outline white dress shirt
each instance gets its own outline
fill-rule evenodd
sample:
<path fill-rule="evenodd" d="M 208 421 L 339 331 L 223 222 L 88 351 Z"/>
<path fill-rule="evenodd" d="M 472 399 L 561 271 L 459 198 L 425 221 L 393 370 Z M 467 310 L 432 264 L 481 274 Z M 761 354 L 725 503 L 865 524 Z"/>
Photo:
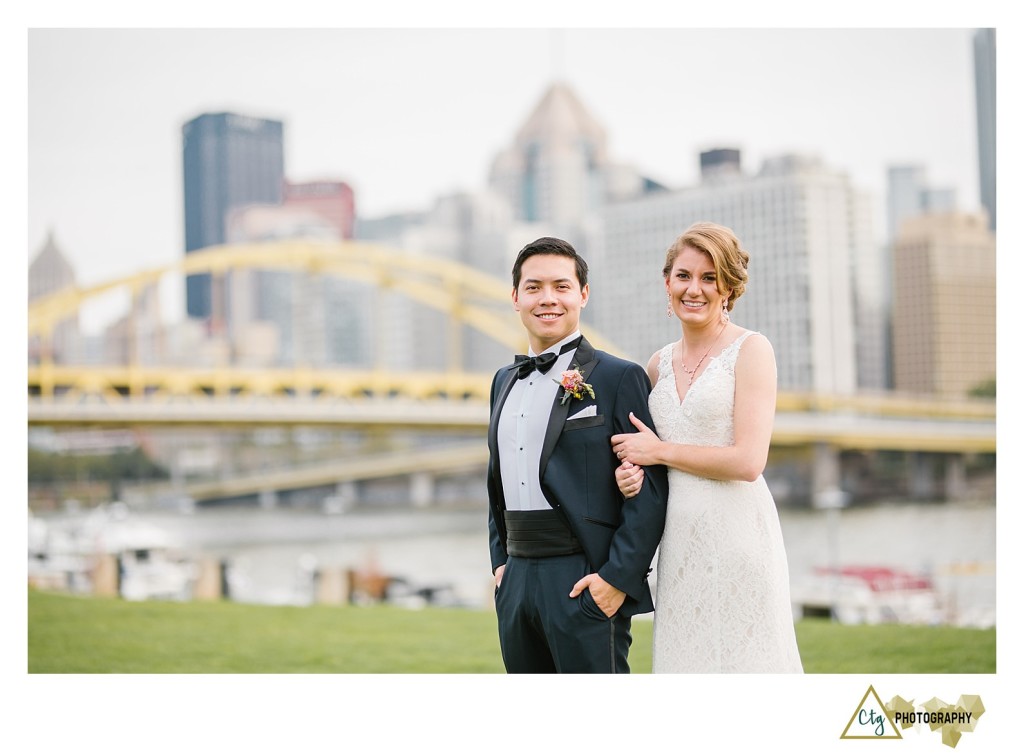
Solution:
<path fill-rule="evenodd" d="M 502 408 L 499 418 L 497 435 L 499 459 L 506 510 L 552 510 L 541 489 L 539 474 L 540 456 L 552 406 L 560 387 L 559 380 L 562 372 L 569 369 L 576 352 L 575 348 L 560 355 L 546 374 L 535 371 L 525 379 L 516 379 Z M 558 353 L 562 346 L 581 335 L 577 331 L 544 351 Z M 538 355 L 531 348 L 529 353 L 531 357 Z"/>

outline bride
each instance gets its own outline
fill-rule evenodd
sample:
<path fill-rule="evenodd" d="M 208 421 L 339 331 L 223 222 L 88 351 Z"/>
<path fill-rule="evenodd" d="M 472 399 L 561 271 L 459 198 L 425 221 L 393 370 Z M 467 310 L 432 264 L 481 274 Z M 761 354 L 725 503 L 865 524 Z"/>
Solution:
<path fill-rule="evenodd" d="M 729 312 L 746 287 L 748 255 L 730 229 L 710 223 L 694 223 L 670 246 L 663 271 L 668 299 L 667 313 L 681 320 L 682 337 L 654 354 L 646 367 L 654 387 L 648 401 L 656 432 L 631 416 L 639 432 L 612 436 L 612 446 L 621 462 L 615 477 L 624 496 L 634 496 L 644 481 L 643 465 L 666 465 L 670 471 L 668 515 L 659 551 L 652 671 L 706 673 L 803 672 L 794 632 L 786 556 L 777 510 L 762 473 L 767 460 L 776 400 L 776 367 L 773 349 L 767 338 L 730 322 Z"/>

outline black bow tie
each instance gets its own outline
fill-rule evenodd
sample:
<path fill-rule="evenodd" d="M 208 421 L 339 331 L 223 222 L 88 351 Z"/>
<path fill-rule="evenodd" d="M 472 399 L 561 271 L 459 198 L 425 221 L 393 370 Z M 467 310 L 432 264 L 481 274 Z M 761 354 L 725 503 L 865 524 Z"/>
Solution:
<path fill-rule="evenodd" d="M 559 356 L 578 347 L 583 337 L 578 337 L 563 346 L 558 354 L 547 352 L 533 357 L 521 354 L 515 356 L 515 364 L 518 368 L 518 379 L 525 379 L 536 370 L 543 374 L 549 371 Z"/>
<path fill-rule="evenodd" d="M 534 370 L 544 373 L 548 372 L 558 357 L 554 352 L 547 352 L 538 356 L 532 357 L 524 355 L 516 355 L 515 362 L 518 368 L 518 379 L 526 379 Z"/>

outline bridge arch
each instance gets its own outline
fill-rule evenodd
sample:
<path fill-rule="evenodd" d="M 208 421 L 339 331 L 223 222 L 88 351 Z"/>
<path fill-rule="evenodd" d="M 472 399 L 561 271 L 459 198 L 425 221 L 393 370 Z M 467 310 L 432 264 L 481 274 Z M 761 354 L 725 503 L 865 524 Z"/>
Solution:
<path fill-rule="evenodd" d="M 520 323 L 510 307 L 511 284 L 455 261 L 402 251 L 379 244 L 356 241 L 321 241 L 310 239 L 292 239 L 280 241 L 221 245 L 189 253 L 174 262 L 83 288 L 72 286 L 30 302 L 28 314 L 28 334 L 47 340 L 60 322 L 74 315 L 86 301 L 120 289 L 127 289 L 134 300 L 145 290 L 159 283 L 164 276 L 172 274 L 192 275 L 208 273 L 216 278 L 237 270 L 249 269 L 303 271 L 313 274 L 325 274 L 366 283 L 383 290 L 392 290 L 418 303 L 447 314 L 450 322 L 465 324 L 512 350 L 525 350 L 526 338 Z M 584 325 L 587 337 L 596 347 L 614 352 L 620 351 L 598 332 Z"/>

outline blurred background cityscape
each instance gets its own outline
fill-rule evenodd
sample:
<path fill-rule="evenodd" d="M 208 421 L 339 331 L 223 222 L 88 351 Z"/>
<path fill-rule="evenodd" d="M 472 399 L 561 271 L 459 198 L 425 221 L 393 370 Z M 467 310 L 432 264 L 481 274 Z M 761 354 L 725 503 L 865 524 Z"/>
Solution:
<path fill-rule="evenodd" d="M 848 622 L 896 621 L 991 626 L 995 623 L 996 162 L 995 30 L 890 30 L 917 87 L 896 93 L 909 103 L 945 82 L 915 55 L 923 37 L 936 34 L 965 65 L 973 88 L 947 108 L 968 115 L 970 180 L 933 184 L 926 161 L 883 158 L 878 191 L 867 187 L 817 145 L 748 157 L 760 150 L 758 109 L 685 157 L 695 166 L 689 180 L 666 180 L 664 165 L 637 165 L 616 155 L 609 132 L 572 72 L 574 43 L 585 31 L 517 32 L 543 62 L 525 110 L 507 107 L 491 153 L 470 155 L 484 177 L 483 186 L 441 189 L 422 207 L 361 198 L 361 174 L 306 159 L 305 177 L 295 177 L 290 156 L 314 125 L 264 114 L 282 103 L 236 109 L 230 82 L 217 103 L 160 127 L 174 130 L 176 175 L 164 213 L 179 217 L 177 236 L 139 237 L 126 207 L 153 203 L 140 146 L 125 133 L 123 151 L 100 156 L 137 165 L 138 195 L 107 196 L 104 215 L 64 219 L 61 208 L 86 203 L 104 176 L 78 173 L 85 154 L 53 146 L 48 119 L 92 90 L 76 78 L 74 49 L 107 50 L 118 69 L 134 70 L 134 60 L 115 57 L 122 41 L 145 45 L 144 32 L 34 31 L 29 34 L 30 232 L 28 279 L 28 554 L 31 585 L 127 598 L 219 599 L 285 604 L 386 602 L 488 608 L 491 588 L 486 544 L 485 441 L 491 375 L 527 345 L 510 303 L 512 259 L 524 244 L 544 234 L 568 238 L 590 263 L 592 295 L 582 327 L 594 344 L 641 363 L 680 332 L 664 312 L 660 270 L 665 249 L 692 221 L 710 220 L 732 227 L 751 254 L 750 285 L 732 315 L 740 325 L 764 333 L 776 347 L 780 395 L 766 478 L 779 506 L 790 563 L 796 616 L 829 614 Z M 371 124 L 377 140 L 357 140 L 352 149 L 374 154 L 381 173 L 401 172 L 382 144 L 398 139 L 430 154 L 430 126 L 452 99 L 476 94 L 424 73 L 425 98 L 410 104 L 400 122 L 374 118 L 373 103 L 347 100 L 344 69 L 327 88 L 315 66 L 290 83 L 344 114 L 335 138 L 346 141 L 345 117 Z M 715 108 L 746 93 L 720 90 L 717 99 L 644 87 L 642 68 L 624 104 L 646 96 L 672 131 L 685 132 L 689 119 L 715 122 Z M 241 32 L 178 32 L 167 40 L 219 45 L 225 82 L 243 74 Z M 842 130 L 848 110 L 869 108 L 812 86 L 802 96 L 822 112 L 821 128 Z M 792 31 L 708 31 L 723 48 L 753 33 L 784 47 Z M 311 44 L 360 45 L 359 30 L 307 33 Z M 276 32 L 252 32 L 271 61 L 302 51 L 272 44 Z M 142 65 L 117 98 L 160 97 L 139 85 L 150 71 Z M 879 106 L 879 133 L 906 133 L 907 123 Z M 694 30 L 667 30 L 650 41 L 685 48 Z M 376 55 L 400 55 L 409 32 L 394 31 Z M 702 79 L 702 58 L 673 57 L 691 79 Z M 451 35 L 424 29 L 418 39 L 441 47 Z M 146 251 L 179 241 L 173 256 Z M 376 97 L 390 97 L 383 78 Z"/>

